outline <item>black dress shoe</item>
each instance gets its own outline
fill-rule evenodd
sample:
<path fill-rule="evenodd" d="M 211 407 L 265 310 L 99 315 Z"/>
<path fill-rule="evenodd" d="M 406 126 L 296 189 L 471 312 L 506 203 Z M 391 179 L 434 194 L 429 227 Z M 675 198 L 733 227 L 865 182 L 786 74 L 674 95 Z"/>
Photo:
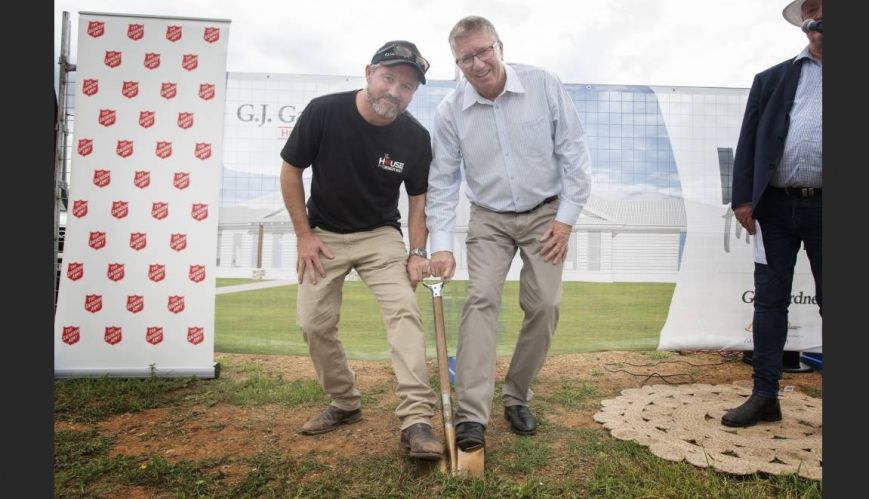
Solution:
<path fill-rule="evenodd" d="M 747 427 L 752 426 L 761 421 L 780 421 L 782 417 L 779 401 L 777 397 L 769 397 L 752 394 L 747 401 L 738 407 L 730 410 L 723 415 L 721 421 L 723 425 L 733 427 Z"/>
<path fill-rule="evenodd" d="M 504 412 L 505 418 L 510 424 L 510 428 L 512 432 L 521 435 L 532 435 L 536 433 L 537 425 L 536 419 L 527 406 L 519 405 L 506 406 Z"/>
<path fill-rule="evenodd" d="M 463 422 L 456 425 L 456 445 L 463 451 L 470 451 L 485 446 L 485 426 L 479 423 L 473 422 Z"/>

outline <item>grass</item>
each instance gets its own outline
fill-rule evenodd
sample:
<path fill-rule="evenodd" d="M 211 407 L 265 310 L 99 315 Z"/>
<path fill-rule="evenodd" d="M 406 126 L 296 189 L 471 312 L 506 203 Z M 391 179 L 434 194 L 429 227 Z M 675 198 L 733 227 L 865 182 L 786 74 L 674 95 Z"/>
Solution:
<path fill-rule="evenodd" d="M 263 282 L 268 281 L 264 279 L 240 278 L 216 278 L 216 287 L 221 287 L 245 284 Z"/>
<path fill-rule="evenodd" d="M 666 319 L 674 285 L 655 283 L 603 283 L 565 282 L 559 324 L 550 349 L 552 354 L 612 350 L 650 350 L 657 347 L 660 331 Z M 278 287 L 216 296 L 216 329 L 215 350 L 219 352 L 308 355 L 307 347 L 295 323 L 296 285 Z M 389 347 L 376 300 L 362 282 L 348 281 L 345 285 L 339 327 L 341 338 L 349 357 L 359 359 L 388 359 Z M 497 333 L 497 354 L 511 355 L 522 321 L 522 313 L 518 303 L 518 282 L 506 282 Z M 444 287 L 444 316 L 450 353 L 455 351 L 457 332 L 467 287 L 467 281 L 454 281 Z M 431 297 L 427 289 L 421 286 L 417 290 L 417 300 L 427 332 L 427 352 L 434 357 L 434 338 Z"/>

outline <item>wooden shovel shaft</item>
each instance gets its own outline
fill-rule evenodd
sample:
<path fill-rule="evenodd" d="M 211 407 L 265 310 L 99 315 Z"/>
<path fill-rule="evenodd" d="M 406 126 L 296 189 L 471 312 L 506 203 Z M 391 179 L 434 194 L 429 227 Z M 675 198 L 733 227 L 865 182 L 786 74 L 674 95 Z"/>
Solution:
<path fill-rule="evenodd" d="M 442 296 L 436 295 L 432 297 L 434 314 L 436 337 L 437 360 L 441 398 L 442 415 L 444 424 L 444 431 L 450 458 L 450 471 L 457 471 L 457 453 L 450 394 L 450 380 L 444 320 Z"/>

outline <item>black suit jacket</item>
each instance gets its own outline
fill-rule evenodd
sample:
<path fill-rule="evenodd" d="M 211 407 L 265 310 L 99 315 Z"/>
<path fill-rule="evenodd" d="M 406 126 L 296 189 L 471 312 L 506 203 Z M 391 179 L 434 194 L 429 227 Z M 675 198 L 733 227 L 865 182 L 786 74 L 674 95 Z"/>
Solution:
<path fill-rule="evenodd" d="M 732 208 L 748 203 L 753 204 L 753 219 L 763 212 L 763 194 L 769 184 L 772 173 L 782 159 L 785 141 L 789 127 L 789 114 L 793 104 L 803 59 L 795 63 L 793 58 L 776 65 L 756 75 L 751 87 L 735 154 L 732 187 Z"/>

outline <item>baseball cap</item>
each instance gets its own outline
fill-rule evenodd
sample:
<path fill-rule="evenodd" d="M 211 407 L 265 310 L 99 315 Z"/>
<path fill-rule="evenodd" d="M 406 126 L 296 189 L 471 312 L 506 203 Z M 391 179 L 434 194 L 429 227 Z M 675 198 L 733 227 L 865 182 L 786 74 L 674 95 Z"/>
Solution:
<path fill-rule="evenodd" d="M 370 65 L 381 64 L 386 66 L 390 66 L 398 64 L 404 64 L 409 65 L 417 71 L 419 79 L 422 84 L 426 83 L 425 74 L 429 68 L 429 63 L 419 52 L 415 44 L 404 40 L 394 40 L 385 43 L 373 56 Z"/>

